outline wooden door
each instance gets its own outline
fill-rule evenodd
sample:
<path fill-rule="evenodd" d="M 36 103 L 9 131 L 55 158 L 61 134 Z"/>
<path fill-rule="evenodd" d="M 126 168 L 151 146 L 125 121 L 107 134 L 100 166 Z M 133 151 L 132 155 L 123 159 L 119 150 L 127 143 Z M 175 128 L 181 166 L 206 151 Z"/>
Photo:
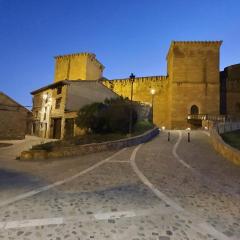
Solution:
<path fill-rule="evenodd" d="M 61 137 L 61 118 L 56 118 L 54 119 L 53 120 L 53 138 L 58 139 L 62 138 Z"/>

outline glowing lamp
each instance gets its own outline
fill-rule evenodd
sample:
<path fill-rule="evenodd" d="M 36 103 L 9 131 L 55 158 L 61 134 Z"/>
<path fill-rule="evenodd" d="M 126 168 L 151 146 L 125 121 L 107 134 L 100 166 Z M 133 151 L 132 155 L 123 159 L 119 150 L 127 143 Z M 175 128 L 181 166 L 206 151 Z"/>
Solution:
<path fill-rule="evenodd" d="M 153 96 L 156 92 L 156 90 L 155 89 L 151 89 L 150 91 Z"/>

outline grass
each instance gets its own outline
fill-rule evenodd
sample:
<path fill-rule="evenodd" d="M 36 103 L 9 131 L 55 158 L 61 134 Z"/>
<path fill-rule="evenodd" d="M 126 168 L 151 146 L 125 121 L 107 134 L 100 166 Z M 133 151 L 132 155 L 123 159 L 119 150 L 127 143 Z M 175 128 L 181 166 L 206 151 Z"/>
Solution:
<path fill-rule="evenodd" d="M 240 151 L 240 130 L 235 131 L 229 132 L 222 134 L 221 135 L 221 136 L 225 142 L 233 147 L 239 149 Z"/>
<path fill-rule="evenodd" d="M 35 150 L 44 150 L 51 151 L 55 149 L 59 149 L 65 147 L 69 147 L 73 146 L 80 145 L 95 143 L 99 143 L 108 141 L 112 141 L 122 139 L 129 137 L 129 135 L 127 134 L 113 133 L 110 133 L 106 134 L 89 134 L 72 137 L 71 139 L 66 139 L 47 143 L 33 146 L 32 149 Z M 141 123 L 136 124 L 132 136 L 134 136 L 142 134 L 148 130 L 152 129 L 154 125 L 147 123 L 143 122 L 139 122 Z"/>

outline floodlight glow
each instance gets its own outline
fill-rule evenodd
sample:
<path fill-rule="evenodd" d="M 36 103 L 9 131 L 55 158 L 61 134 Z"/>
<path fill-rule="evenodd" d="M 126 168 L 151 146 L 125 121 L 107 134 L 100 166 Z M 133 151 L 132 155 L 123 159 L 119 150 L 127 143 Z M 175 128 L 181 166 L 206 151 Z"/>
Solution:
<path fill-rule="evenodd" d="M 153 96 L 156 92 L 156 90 L 155 89 L 151 89 L 150 91 Z"/>

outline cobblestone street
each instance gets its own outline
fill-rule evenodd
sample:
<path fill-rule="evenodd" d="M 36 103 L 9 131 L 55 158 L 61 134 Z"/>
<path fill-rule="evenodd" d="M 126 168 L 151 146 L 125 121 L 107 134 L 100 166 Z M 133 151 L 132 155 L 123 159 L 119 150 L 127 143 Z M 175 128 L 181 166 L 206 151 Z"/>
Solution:
<path fill-rule="evenodd" d="M 21 240 L 45 239 L 50 240 L 76 239 L 86 240 L 93 239 L 102 240 L 106 239 L 121 240 L 200 240 L 205 239 L 214 240 L 240 240 L 240 168 L 218 155 L 213 149 L 207 132 L 191 131 L 191 142 L 187 141 L 187 131 L 171 131 L 170 142 L 166 132 L 162 132 L 153 140 L 145 144 L 120 150 L 116 152 L 105 152 L 67 159 L 26 162 L 14 160 L 20 145 L 15 145 L 5 148 L 0 148 L 0 208 L 0 239 Z"/>

